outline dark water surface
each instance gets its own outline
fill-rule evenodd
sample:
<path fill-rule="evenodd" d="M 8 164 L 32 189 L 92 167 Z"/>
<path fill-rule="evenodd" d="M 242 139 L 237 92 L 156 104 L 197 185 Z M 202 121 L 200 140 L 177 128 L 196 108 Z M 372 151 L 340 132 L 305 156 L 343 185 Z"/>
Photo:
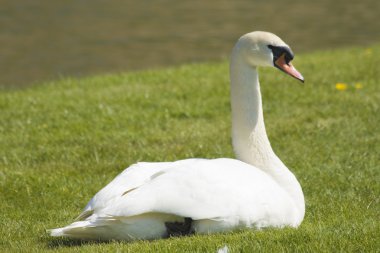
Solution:
<path fill-rule="evenodd" d="M 165 0 L 153 1 L 103 0 L 37 0 L 33 1 L 19 0 L 0 0 L 0 86 L 13 87 L 27 86 L 33 83 L 56 78 L 60 76 L 80 76 L 100 73 L 152 68 L 188 62 L 196 62 L 221 59 L 228 56 L 232 46 L 238 37 L 244 33 L 255 30 L 267 30 L 276 33 L 292 46 L 295 52 L 300 52 L 354 45 L 367 45 L 380 41 L 380 0 L 345 1 L 341 0 L 316 0 L 312 1 L 294 0 L 263 0 L 249 1 L 237 0 L 205 1 L 197 0 L 193 1 Z"/>

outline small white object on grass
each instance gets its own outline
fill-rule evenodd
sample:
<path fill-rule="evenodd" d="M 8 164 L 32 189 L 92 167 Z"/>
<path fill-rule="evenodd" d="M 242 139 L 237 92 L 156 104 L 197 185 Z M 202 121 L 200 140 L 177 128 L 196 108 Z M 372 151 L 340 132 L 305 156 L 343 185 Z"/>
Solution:
<path fill-rule="evenodd" d="M 226 244 L 223 248 L 219 248 L 217 251 L 217 253 L 228 253 L 229 250 Z"/>

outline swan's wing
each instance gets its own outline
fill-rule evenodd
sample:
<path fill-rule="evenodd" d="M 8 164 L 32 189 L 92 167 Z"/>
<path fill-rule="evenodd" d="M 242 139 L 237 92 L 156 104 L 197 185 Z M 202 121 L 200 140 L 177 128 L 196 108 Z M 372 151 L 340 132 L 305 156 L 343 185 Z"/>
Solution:
<path fill-rule="evenodd" d="M 182 161 L 191 162 L 191 160 L 197 160 L 195 159 L 189 159 L 176 162 L 156 162 L 152 163 L 148 162 L 142 162 L 134 164 L 127 168 L 96 194 L 88 203 L 81 214 L 75 220 L 84 220 L 95 212 L 103 209 L 109 206 L 113 206 L 115 201 L 120 201 L 119 197 L 124 195 L 129 192 L 143 185 L 152 180 L 155 176 L 159 175 L 161 171 L 168 170 L 180 166 Z"/>
<path fill-rule="evenodd" d="M 280 216 L 287 213 L 286 210 L 290 208 L 291 201 L 286 193 L 266 174 L 252 166 L 237 160 L 229 159 L 216 159 L 212 160 L 198 159 L 191 159 L 166 164 L 152 173 L 140 185 L 130 185 L 127 191 L 120 190 L 117 196 L 103 208 L 97 212 L 97 216 L 111 216 L 126 217 L 149 213 L 162 213 L 171 214 L 183 217 L 190 217 L 196 220 L 205 219 L 217 219 L 227 217 L 244 217 L 248 219 L 263 219 L 270 213 L 277 212 Z"/>

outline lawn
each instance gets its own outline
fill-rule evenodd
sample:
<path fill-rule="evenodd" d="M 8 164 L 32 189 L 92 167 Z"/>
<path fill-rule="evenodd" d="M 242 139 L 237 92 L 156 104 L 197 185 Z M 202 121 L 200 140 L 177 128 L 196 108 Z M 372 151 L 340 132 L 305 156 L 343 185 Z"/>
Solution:
<path fill-rule="evenodd" d="M 217 248 L 228 245 L 230 252 L 380 252 L 380 246 L 380 72 L 380 44 L 367 48 L 354 48 L 316 52 L 297 56 L 294 63 L 306 80 L 304 85 L 274 69 L 260 69 L 267 131 L 275 152 L 296 175 L 302 185 L 306 200 L 306 213 L 304 221 L 298 229 L 268 229 L 261 231 L 239 231 L 232 233 L 174 238 L 149 242 L 81 242 L 49 237 L 45 229 L 63 226 L 71 222 L 94 194 L 125 168 L 138 161 L 170 161 L 193 157 L 215 158 L 220 157 L 234 157 L 230 141 L 230 117 L 228 63 L 224 62 L 188 65 L 167 69 L 91 77 L 82 79 L 65 79 L 20 90 L 0 90 L 0 251 L 27 252 L 51 251 L 68 252 L 216 252 Z"/>

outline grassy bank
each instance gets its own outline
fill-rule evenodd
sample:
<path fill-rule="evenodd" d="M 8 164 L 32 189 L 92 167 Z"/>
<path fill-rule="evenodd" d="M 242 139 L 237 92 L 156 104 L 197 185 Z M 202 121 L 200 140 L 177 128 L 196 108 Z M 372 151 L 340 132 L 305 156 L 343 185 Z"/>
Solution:
<path fill-rule="evenodd" d="M 227 63 L 192 65 L 158 71 L 102 76 L 76 80 L 67 79 L 19 91 L 1 91 L 0 96 L 0 224 L 0 251 L 29 252 L 47 250 L 74 252 L 114 251 L 133 252 L 215 252 L 217 248 L 228 245 L 232 252 L 267 252 L 323 251 L 330 252 L 379 251 L 380 175 L 379 155 L 380 151 L 379 117 L 380 85 L 380 45 L 372 47 L 320 52 L 298 56 L 294 63 L 307 79 L 304 85 L 273 69 L 261 69 L 261 80 L 267 129 L 273 147 L 280 158 L 294 171 L 303 187 L 307 206 L 305 220 L 299 229 L 270 229 L 262 231 L 245 231 L 207 236 L 195 236 L 147 242 L 78 243 L 68 240 L 50 238 L 44 229 L 66 225 L 75 217 L 94 194 L 127 166 L 138 161 L 168 161 L 192 157 L 233 157 L 230 141 L 230 118 L 228 68 Z"/>

